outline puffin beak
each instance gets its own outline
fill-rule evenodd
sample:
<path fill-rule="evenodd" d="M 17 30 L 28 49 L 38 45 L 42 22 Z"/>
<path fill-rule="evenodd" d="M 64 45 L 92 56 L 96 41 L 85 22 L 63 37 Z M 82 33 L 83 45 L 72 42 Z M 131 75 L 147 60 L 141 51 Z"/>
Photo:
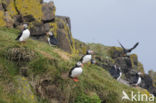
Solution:
<path fill-rule="evenodd" d="M 81 66 L 84 67 L 83 63 Z"/>
<path fill-rule="evenodd" d="M 94 54 L 94 51 L 92 51 L 92 54 Z"/>

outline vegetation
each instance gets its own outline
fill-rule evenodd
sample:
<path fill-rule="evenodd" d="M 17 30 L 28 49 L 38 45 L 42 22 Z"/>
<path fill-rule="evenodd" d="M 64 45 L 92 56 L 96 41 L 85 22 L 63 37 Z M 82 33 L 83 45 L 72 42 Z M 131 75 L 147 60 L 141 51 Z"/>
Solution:
<path fill-rule="evenodd" d="M 129 101 L 121 101 L 122 95 L 123 90 L 130 95 L 130 92 L 133 91 L 137 93 L 138 91 L 143 92 L 145 90 L 129 87 L 121 84 L 112 78 L 108 72 L 99 66 L 88 64 L 85 65 L 83 70 L 84 70 L 83 74 L 80 77 L 78 83 L 73 82 L 68 76 L 69 71 L 75 64 L 80 57 L 68 54 L 63 51 L 59 49 L 54 47 L 50 47 L 48 44 L 30 39 L 25 44 L 21 44 L 14 40 L 20 31 L 13 29 L 0 28 L 0 74 L 1 72 L 0 79 L 0 103 L 64 103 L 62 102 L 69 103 L 99 103 L 103 102 L 110 103 L 132 103 Z M 15 53 L 18 52 L 18 55 Z M 15 56 L 12 55 L 15 54 Z"/>

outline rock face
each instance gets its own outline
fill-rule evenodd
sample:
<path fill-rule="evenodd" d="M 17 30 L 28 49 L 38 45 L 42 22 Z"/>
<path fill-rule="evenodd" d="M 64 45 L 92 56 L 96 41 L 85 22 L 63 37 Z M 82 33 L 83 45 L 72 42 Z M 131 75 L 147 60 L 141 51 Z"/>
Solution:
<path fill-rule="evenodd" d="M 42 18 L 43 21 L 49 21 L 54 19 L 55 17 L 55 12 L 52 12 L 56 10 L 54 9 L 56 9 L 54 3 L 52 2 L 49 3 L 43 3 L 42 6 L 43 17 Z"/>
<path fill-rule="evenodd" d="M 55 36 L 58 40 L 58 47 L 66 51 L 66 52 L 73 53 L 75 52 L 75 45 L 73 37 L 72 39 L 71 28 L 71 24 L 70 19 L 69 17 L 61 16 L 55 16 L 56 6 L 55 8 L 54 2 L 45 3 L 44 4 L 42 0 L 1 0 L 0 3 L 0 26 L 5 26 L 13 28 L 20 28 L 20 24 L 21 26 L 24 22 L 25 23 L 29 24 L 30 32 L 31 30 L 31 35 L 33 38 L 45 41 L 47 41 L 46 36 L 45 37 L 46 32 L 51 31 L 53 32 Z"/>
<path fill-rule="evenodd" d="M 142 72 L 143 74 L 142 79 L 142 83 L 140 85 L 141 87 L 146 89 L 151 93 L 155 95 L 156 95 L 156 89 L 154 84 L 155 79 L 154 72 L 151 71 L 149 74 L 150 74 L 150 76 L 146 74 L 145 74 L 143 66 L 138 60 L 138 58 L 136 54 L 132 54 L 127 56 L 124 56 L 121 48 L 115 47 L 109 47 L 107 50 L 107 47 L 104 47 L 97 44 L 97 45 L 92 44 L 90 47 L 92 49 L 96 52 L 96 54 L 95 58 L 97 63 L 96 64 L 101 67 L 108 71 L 113 78 L 116 75 L 112 74 L 112 72 L 111 70 L 115 64 L 120 67 L 123 74 L 124 75 L 123 78 L 127 83 L 132 83 L 137 80 L 136 74 L 139 72 Z M 103 52 L 103 53 L 101 52 L 102 50 Z"/>

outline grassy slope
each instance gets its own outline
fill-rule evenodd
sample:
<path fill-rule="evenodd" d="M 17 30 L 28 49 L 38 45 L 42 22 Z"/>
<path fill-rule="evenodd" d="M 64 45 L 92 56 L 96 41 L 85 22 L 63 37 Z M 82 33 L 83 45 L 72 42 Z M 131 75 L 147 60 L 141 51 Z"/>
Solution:
<path fill-rule="evenodd" d="M 74 83 L 72 80 L 67 77 L 69 71 L 74 65 L 80 57 L 76 56 L 74 57 L 62 51 L 57 48 L 49 47 L 49 45 L 45 43 L 29 39 L 26 44 L 22 46 L 14 40 L 19 32 L 13 29 L 8 30 L 8 29 L 1 28 L 0 31 L 0 74 L 1 72 L 0 79 L 0 103 L 48 103 L 52 100 L 46 95 L 44 99 L 39 97 L 35 91 L 33 84 L 36 84 L 43 79 L 47 78 L 50 80 L 50 84 L 57 87 L 56 91 L 51 92 L 57 95 L 52 97 L 56 101 L 60 101 L 62 100 L 68 103 L 100 103 L 101 100 L 107 103 L 132 103 L 128 101 L 121 101 L 122 93 L 123 90 L 129 93 L 133 91 L 137 92 L 139 90 L 144 93 L 144 90 L 137 89 L 125 86 L 119 83 L 110 76 L 108 72 L 101 68 L 97 66 L 93 65 L 85 65 L 83 74 L 82 74 L 78 83 Z M 6 54 L 8 52 L 8 48 L 24 48 L 27 50 L 32 51 L 36 54 L 31 61 L 22 64 L 28 68 L 28 77 L 22 77 L 20 74 L 20 70 L 22 66 L 20 65 L 20 61 L 16 62 L 10 59 L 6 59 L 10 56 Z M 52 103 L 58 103 L 53 101 Z M 57 102 L 60 103 L 62 102 Z"/>

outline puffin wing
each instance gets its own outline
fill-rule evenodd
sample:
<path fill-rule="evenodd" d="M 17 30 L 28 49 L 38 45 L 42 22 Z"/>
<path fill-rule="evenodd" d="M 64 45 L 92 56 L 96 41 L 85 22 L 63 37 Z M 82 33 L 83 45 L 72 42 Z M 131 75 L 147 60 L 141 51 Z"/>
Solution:
<path fill-rule="evenodd" d="M 24 32 L 20 32 L 20 33 L 16 39 L 14 40 L 19 40 L 23 33 Z"/>
<path fill-rule="evenodd" d="M 139 42 L 138 42 L 130 49 L 128 50 L 131 51 L 136 48 L 139 44 Z"/>
<path fill-rule="evenodd" d="M 75 67 L 73 67 L 70 71 L 69 73 L 69 77 L 72 78 L 71 75 L 72 75 L 72 71 L 73 71 Z"/>
<path fill-rule="evenodd" d="M 85 55 L 81 57 L 80 61 L 83 62 L 83 60 Z"/>
<path fill-rule="evenodd" d="M 126 50 L 124 46 L 118 41 L 118 42 L 123 49 L 124 50 Z"/>

